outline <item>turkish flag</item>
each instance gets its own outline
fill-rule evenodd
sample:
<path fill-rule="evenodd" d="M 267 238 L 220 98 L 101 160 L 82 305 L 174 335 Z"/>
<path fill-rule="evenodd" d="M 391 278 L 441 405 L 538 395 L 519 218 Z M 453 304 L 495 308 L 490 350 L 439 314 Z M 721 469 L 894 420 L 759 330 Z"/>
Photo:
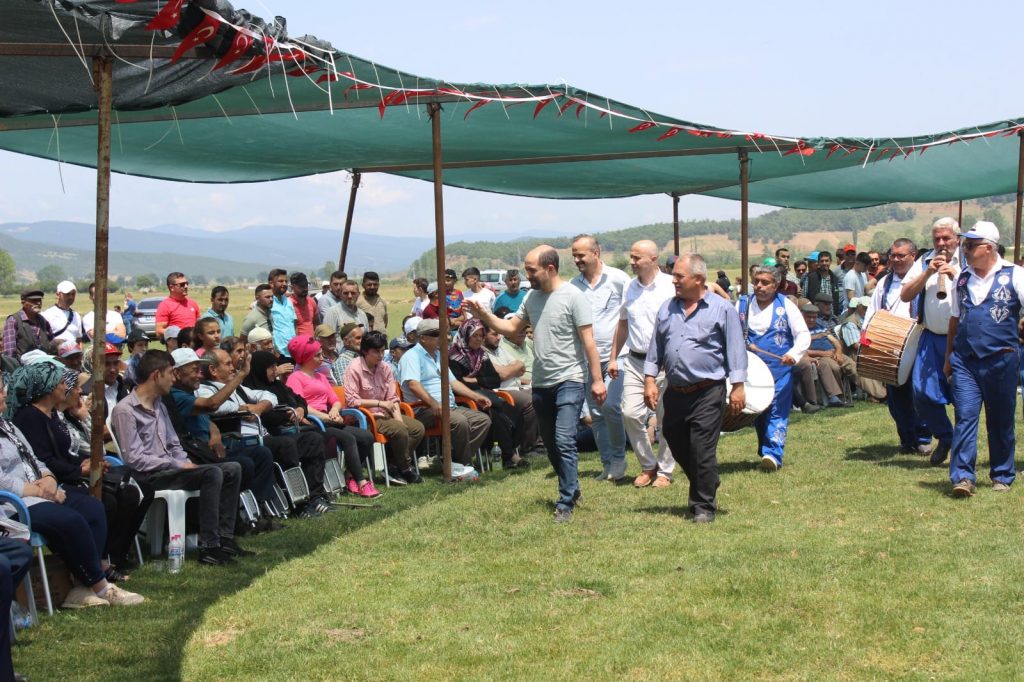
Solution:
<path fill-rule="evenodd" d="M 490 103 L 490 100 L 479 100 L 470 107 L 466 112 L 464 116 L 464 120 L 468 119 L 469 114 L 475 110 L 484 106 Z"/>
<path fill-rule="evenodd" d="M 680 132 L 681 128 L 677 127 L 671 127 L 668 131 L 657 138 L 656 141 L 661 141 L 667 139 L 676 135 Z"/>
<path fill-rule="evenodd" d="M 222 68 L 229 63 L 242 58 L 252 45 L 253 41 L 252 37 L 240 31 L 237 31 L 232 41 L 231 47 L 214 66 L 214 70 Z"/>
<path fill-rule="evenodd" d="M 655 123 L 648 121 L 639 124 L 628 130 L 629 133 L 634 133 L 644 131 L 651 128 L 655 126 Z"/>
<path fill-rule="evenodd" d="M 257 55 L 251 59 L 241 67 L 230 72 L 233 75 L 248 73 L 260 70 L 267 64 L 268 60 L 267 55 Z"/>
<path fill-rule="evenodd" d="M 179 46 L 172 57 L 171 62 L 176 63 L 185 52 L 211 40 L 216 36 L 220 26 L 220 21 L 216 18 L 207 14 L 201 23 L 187 35 L 183 41 Z"/>
<path fill-rule="evenodd" d="M 180 22 L 182 7 L 186 0 L 169 0 L 160 11 L 146 26 L 146 30 L 171 30 Z"/>

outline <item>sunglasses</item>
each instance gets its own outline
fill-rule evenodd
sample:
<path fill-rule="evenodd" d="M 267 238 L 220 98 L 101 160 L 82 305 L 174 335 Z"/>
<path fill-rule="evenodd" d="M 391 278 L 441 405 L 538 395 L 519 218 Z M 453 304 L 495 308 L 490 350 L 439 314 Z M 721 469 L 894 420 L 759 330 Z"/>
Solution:
<path fill-rule="evenodd" d="M 182 282 L 178 282 L 174 284 L 173 285 L 173 286 L 182 287 L 186 287 L 190 286 L 188 281 L 184 281 Z"/>

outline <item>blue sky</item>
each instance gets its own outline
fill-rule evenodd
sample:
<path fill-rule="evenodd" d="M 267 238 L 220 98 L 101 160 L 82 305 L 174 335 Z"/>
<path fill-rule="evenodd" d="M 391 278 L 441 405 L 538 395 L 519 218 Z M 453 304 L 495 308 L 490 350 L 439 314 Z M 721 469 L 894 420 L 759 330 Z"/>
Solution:
<path fill-rule="evenodd" d="M 1024 7 L 1020 2 L 809 2 L 669 3 L 441 2 L 340 3 L 317 0 L 234 0 L 234 4 L 261 16 L 285 15 L 291 35 L 314 34 L 353 54 L 414 73 L 459 82 L 567 83 L 663 114 L 723 127 L 797 136 L 899 136 L 934 132 L 1024 115 L 1019 89 L 1019 27 Z M 257 185 L 201 186 L 114 176 L 111 209 L 111 224 L 143 228 L 168 222 L 219 231 L 255 224 L 289 224 L 341 229 L 349 193 L 346 173 Z M 588 201 L 535 200 L 445 189 L 446 232 L 453 237 L 536 230 L 561 232 L 599 231 L 671 219 L 671 202 L 667 196 Z M 62 165 L 63 191 L 57 164 L 2 152 L 4 188 L 0 202 L 0 222 L 52 219 L 94 221 L 94 172 Z M 377 175 L 364 178 L 354 224 L 357 231 L 407 235 L 433 233 L 430 185 L 416 181 Z M 738 218 L 738 203 L 690 196 L 681 202 L 682 218 Z"/>

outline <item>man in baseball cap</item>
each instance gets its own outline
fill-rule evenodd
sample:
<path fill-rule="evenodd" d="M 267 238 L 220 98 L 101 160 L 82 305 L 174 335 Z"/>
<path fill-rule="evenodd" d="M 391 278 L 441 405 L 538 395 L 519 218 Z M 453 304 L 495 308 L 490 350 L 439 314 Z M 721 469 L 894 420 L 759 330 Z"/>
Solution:
<path fill-rule="evenodd" d="M 56 289 L 57 303 L 42 312 L 53 331 L 54 339 L 63 342 L 77 342 L 83 338 L 84 332 L 82 316 L 72 309 L 77 293 L 77 288 L 71 280 L 64 280 L 57 285 Z"/>
<path fill-rule="evenodd" d="M 55 353 L 60 344 L 60 341 L 54 342 L 54 334 L 49 323 L 40 312 L 44 294 L 40 289 L 30 288 L 21 292 L 21 310 L 7 317 L 3 333 L 3 354 L 10 357 L 19 358 L 24 353 L 37 349 L 49 354 Z"/>

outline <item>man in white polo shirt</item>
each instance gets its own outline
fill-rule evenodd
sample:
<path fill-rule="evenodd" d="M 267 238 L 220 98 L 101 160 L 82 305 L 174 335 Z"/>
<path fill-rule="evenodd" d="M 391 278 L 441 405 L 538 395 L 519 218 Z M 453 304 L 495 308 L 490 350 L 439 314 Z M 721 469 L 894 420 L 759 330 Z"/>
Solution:
<path fill-rule="evenodd" d="M 72 309 L 77 293 L 77 288 L 73 282 L 66 280 L 59 283 L 56 288 L 57 300 L 56 304 L 45 310 L 42 315 L 49 323 L 54 335 L 54 339 L 62 342 L 77 342 L 82 339 L 84 332 L 82 316 Z"/>
<path fill-rule="evenodd" d="M 658 248 L 654 241 L 642 240 L 633 244 L 630 251 L 630 266 L 636 277 L 630 281 L 625 293 L 607 367 L 608 375 L 615 378 L 622 374 L 622 413 L 626 433 L 641 466 L 641 472 L 634 480 L 635 487 L 666 487 L 671 484 L 675 461 L 664 438 L 660 439 L 657 458 L 654 453 L 647 429 L 647 423 L 650 412 L 644 401 L 644 363 L 654 330 L 656 316 L 663 304 L 675 296 L 675 289 L 671 275 L 661 271 L 658 261 Z M 657 377 L 659 393 L 664 394 L 664 372 Z M 658 418 L 660 424 L 663 413 L 663 404 L 659 395 Z M 622 369 L 618 365 L 619 354 L 624 347 L 629 352 L 622 357 Z"/>

